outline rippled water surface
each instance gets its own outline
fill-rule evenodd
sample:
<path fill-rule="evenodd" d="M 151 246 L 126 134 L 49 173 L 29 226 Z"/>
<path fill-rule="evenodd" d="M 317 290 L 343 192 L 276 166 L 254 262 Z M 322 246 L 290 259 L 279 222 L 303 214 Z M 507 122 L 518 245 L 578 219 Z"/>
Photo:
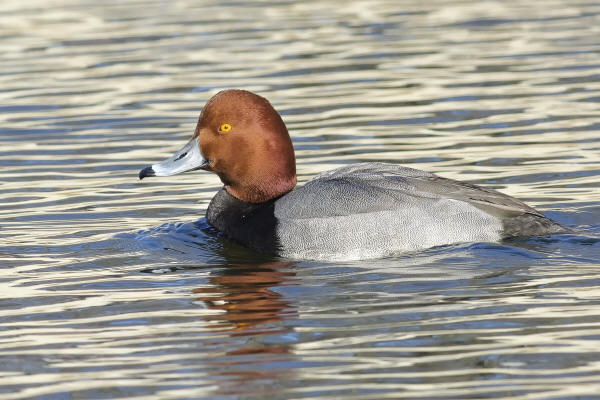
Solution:
<path fill-rule="evenodd" d="M 0 399 L 128 398 L 285 399 L 482 398 L 599 398 L 600 384 L 600 5 L 597 1 L 306 1 L 247 2 L 3 0 L 0 7 Z M 221 88 L 246 88 L 266 96 L 282 114 L 293 136 L 301 183 L 320 171 L 358 161 L 389 161 L 494 188 L 524 200 L 579 233 L 501 243 L 461 244 L 383 259 L 342 263 L 300 262 L 264 258 L 218 237 L 202 216 L 220 181 L 204 171 L 138 182 L 138 169 L 167 157 L 190 137 L 203 103 Z"/>

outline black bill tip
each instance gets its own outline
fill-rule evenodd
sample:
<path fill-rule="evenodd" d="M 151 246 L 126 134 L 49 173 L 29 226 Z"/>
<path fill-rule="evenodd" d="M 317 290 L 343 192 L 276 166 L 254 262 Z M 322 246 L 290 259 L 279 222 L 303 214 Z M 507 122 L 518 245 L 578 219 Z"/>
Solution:
<path fill-rule="evenodd" d="M 139 172 L 139 179 L 141 180 L 145 177 L 150 177 L 155 176 L 155 173 L 151 166 L 147 167 L 146 167 Z"/>

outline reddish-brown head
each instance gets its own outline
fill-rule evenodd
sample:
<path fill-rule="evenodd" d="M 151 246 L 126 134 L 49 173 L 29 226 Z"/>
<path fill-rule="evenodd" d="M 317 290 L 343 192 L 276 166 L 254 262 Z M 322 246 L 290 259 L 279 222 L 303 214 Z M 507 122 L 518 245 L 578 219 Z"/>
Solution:
<path fill-rule="evenodd" d="M 167 160 L 143 169 L 139 175 L 140 179 L 149 176 L 167 176 L 198 169 L 203 169 L 214 172 L 219 176 L 229 193 L 240 200 L 256 203 L 264 202 L 280 196 L 292 190 L 296 183 L 296 175 L 294 149 L 286 127 L 280 116 L 266 99 L 248 91 L 240 90 L 225 90 L 212 97 L 203 108 L 192 140 Z"/>
<path fill-rule="evenodd" d="M 208 162 L 206 169 L 217 174 L 230 194 L 241 200 L 255 203 L 264 202 L 282 195 L 293 189 L 296 183 L 296 171 L 294 149 L 286 127 L 279 114 L 265 98 L 245 90 L 226 90 L 220 92 L 211 98 L 202 110 L 194 135 L 199 142 L 201 151 Z"/>

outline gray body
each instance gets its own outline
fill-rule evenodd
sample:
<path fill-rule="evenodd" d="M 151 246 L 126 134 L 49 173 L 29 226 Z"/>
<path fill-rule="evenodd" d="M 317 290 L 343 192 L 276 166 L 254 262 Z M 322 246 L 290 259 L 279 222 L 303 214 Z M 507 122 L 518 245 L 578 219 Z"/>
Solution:
<path fill-rule="evenodd" d="M 518 200 L 496 191 L 461 182 L 439 177 L 431 173 L 387 163 L 362 163 L 343 167 L 321 174 L 278 199 L 259 205 L 251 205 L 235 199 L 223 190 L 216 195 L 207 211 L 207 221 L 226 235 L 260 251 L 273 253 L 287 258 L 335 260 L 377 258 L 401 252 L 460 242 L 495 242 L 507 237 L 545 235 L 566 231 L 560 225 Z"/>

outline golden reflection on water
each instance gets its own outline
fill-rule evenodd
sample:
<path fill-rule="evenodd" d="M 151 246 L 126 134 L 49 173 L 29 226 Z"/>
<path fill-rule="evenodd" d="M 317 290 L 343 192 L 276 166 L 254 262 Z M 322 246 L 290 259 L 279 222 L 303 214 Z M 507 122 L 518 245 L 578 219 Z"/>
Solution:
<path fill-rule="evenodd" d="M 268 396 L 317 398 L 474 397 L 534 398 L 594 396 L 598 393 L 600 316 L 598 282 L 598 197 L 600 118 L 600 6 L 594 1 L 483 2 L 438 0 L 430 2 L 400 1 L 161 2 L 7 1 L 0 3 L 0 324 L 0 397 L 11 400 L 36 397 L 261 398 Z M 571 227 L 588 229 L 582 236 L 497 245 L 478 244 L 345 265 L 252 260 L 257 257 L 216 237 L 199 220 L 220 183 L 215 176 L 201 172 L 140 183 L 137 170 L 169 155 L 190 137 L 204 101 L 228 86 L 251 89 L 267 97 L 283 115 L 295 142 L 300 183 L 325 170 L 356 161 L 389 161 L 496 188 L 525 200 Z"/>
<path fill-rule="evenodd" d="M 192 293 L 200 295 L 197 300 L 202 302 L 211 310 L 224 312 L 213 314 L 208 314 L 205 318 L 208 323 L 215 323 L 222 329 L 228 329 L 241 332 L 254 327 L 280 321 L 284 312 L 289 313 L 290 304 L 284 300 L 280 294 L 270 289 L 271 286 L 281 285 L 294 276 L 294 272 L 285 271 L 281 272 L 277 269 L 293 266 L 293 262 L 274 262 L 261 265 L 228 265 L 225 274 L 209 277 L 209 286 L 193 289 Z M 250 350 L 237 350 L 237 352 L 253 352 Z M 238 269 L 246 270 L 240 273 L 236 271 Z"/>
<path fill-rule="evenodd" d="M 209 373 L 221 383 L 213 395 L 245 395 L 250 384 L 258 380 L 274 382 L 293 378 L 293 372 L 285 370 L 260 369 L 257 366 L 273 363 L 289 363 L 295 361 L 294 348 L 286 343 L 266 343 L 256 342 L 251 338 L 261 335 L 279 335 L 294 334 L 291 329 L 285 327 L 285 319 L 298 317 L 292 304 L 284 300 L 283 296 L 272 288 L 294 284 L 291 281 L 295 275 L 289 268 L 294 264 L 290 262 L 273 262 L 259 265 L 229 265 L 219 274 L 211 276 L 208 281 L 209 285 L 192 289 L 195 300 L 207 307 L 208 313 L 203 317 L 208 325 L 219 331 L 227 331 L 231 338 L 250 338 L 228 348 L 224 356 L 208 361 Z M 243 357 L 252 357 L 251 363 L 256 367 L 250 369 L 244 368 L 247 363 Z"/>

